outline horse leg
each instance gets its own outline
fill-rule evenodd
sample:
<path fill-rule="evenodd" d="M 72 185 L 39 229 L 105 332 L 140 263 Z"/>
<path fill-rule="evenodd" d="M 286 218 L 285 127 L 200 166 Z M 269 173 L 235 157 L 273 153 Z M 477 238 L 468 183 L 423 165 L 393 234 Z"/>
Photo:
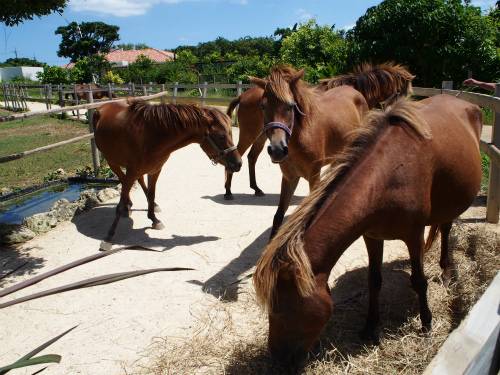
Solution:
<path fill-rule="evenodd" d="M 126 212 L 127 208 L 127 204 L 129 200 L 129 194 L 135 179 L 129 179 L 125 178 L 122 182 L 122 190 L 119 203 L 116 208 L 116 213 L 114 221 L 108 232 L 108 235 L 101 241 L 100 250 L 110 250 L 112 246 L 112 242 L 114 235 L 116 231 L 116 228 L 121 216 Z"/>
<path fill-rule="evenodd" d="M 148 189 L 145 183 L 144 176 L 142 176 L 137 180 L 143 191 L 146 197 L 147 199 L 148 197 Z M 154 204 L 154 212 L 161 212 L 161 208 L 155 203 Z"/>
<path fill-rule="evenodd" d="M 258 158 L 264 147 L 266 140 L 267 142 L 267 137 L 264 131 L 257 139 L 253 144 L 249 153 L 247 157 L 248 159 L 249 167 L 250 187 L 255 190 L 255 196 L 265 196 L 264 192 L 258 187 L 256 181 L 255 166 Z"/>
<path fill-rule="evenodd" d="M 238 154 L 243 155 L 252 144 L 254 139 L 249 140 L 245 139 L 249 136 L 245 132 L 241 130 L 244 128 L 240 128 L 240 133 L 237 148 Z M 234 196 L 232 195 L 231 188 L 233 173 L 229 173 L 225 170 L 225 188 L 226 192 L 224 195 L 224 200 L 234 200 Z"/>
<path fill-rule="evenodd" d="M 125 175 L 118 164 L 110 163 L 108 160 L 108 164 L 110 168 L 117 176 L 119 180 L 122 185 L 122 191 L 123 189 L 123 184 L 125 180 Z M 126 204 L 126 208 L 123 214 L 123 217 L 130 217 L 131 213 L 132 202 L 129 196 L 127 198 Z"/>
<path fill-rule="evenodd" d="M 361 339 L 364 341 L 378 342 L 376 337 L 374 331 L 380 320 L 379 311 L 379 295 L 382 284 L 382 280 L 381 271 L 383 259 L 383 249 L 384 241 L 363 236 L 367 248 L 369 260 L 368 288 L 369 292 L 369 299 L 368 314 L 365 326 L 359 334 Z"/>
<path fill-rule="evenodd" d="M 417 294 L 419 300 L 420 310 L 420 315 L 422 326 L 422 332 L 426 333 L 430 331 L 431 328 L 432 314 L 429 308 L 427 298 L 427 290 L 428 282 L 423 269 L 424 229 L 413 240 L 406 242 L 409 251 L 411 266 L 411 283 L 413 288 Z"/>
<path fill-rule="evenodd" d="M 441 255 L 439 263 L 443 271 L 442 276 L 443 283 L 445 287 L 448 287 L 452 277 L 450 257 L 449 256 L 449 234 L 451 230 L 452 225 L 452 221 L 440 224 L 441 238 Z"/>
<path fill-rule="evenodd" d="M 274 216 L 272 229 L 271 231 L 270 240 L 272 240 L 280 227 L 284 219 L 284 216 L 289 206 L 300 179 L 300 177 L 295 177 L 291 179 L 287 179 L 283 175 L 282 180 L 279 205 L 277 210 Z"/>
<path fill-rule="evenodd" d="M 152 220 L 152 228 L 156 230 L 160 230 L 165 228 L 161 221 L 156 218 L 155 213 L 155 194 L 156 184 L 161 170 L 156 173 L 148 175 L 148 188 L 147 192 L 148 206 L 148 218 Z"/>

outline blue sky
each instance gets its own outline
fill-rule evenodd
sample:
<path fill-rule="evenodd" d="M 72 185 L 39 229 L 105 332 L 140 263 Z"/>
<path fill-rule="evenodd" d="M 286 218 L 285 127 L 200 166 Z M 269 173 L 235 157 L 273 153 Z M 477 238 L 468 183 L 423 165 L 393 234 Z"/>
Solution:
<path fill-rule="evenodd" d="M 370 7 L 378 5 L 381 1 L 365 0 L 290 0 L 284 1 L 270 0 L 85 0 L 70 0 L 63 15 L 55 14 L 26 21 L 18 26 L 10 27 L 1 24 L 0 51 L 0 63 L 15 56 L 30 58 L 52 65 L 64 65 L 70 61 L 66 58 L 58 58 L 57 53 L 62 36 L 54 34 L 58 26 L 65 26 L 70 22 L 89 22 L 100 21 L 110 25 L 119 26 L 120 41 L 116 43 L 135 44 L 144 43 L 151 47 L 163 50 L 173 49 L 180 45 L 196 45 L 201 42 L 214 41 L 218 36 L 232 41 L 246 36 L 255 37 L 272 36 L 277 28 L 291 27 L 296 23 L 306 22 L 314 16 L 319 25 L 335 25 L 337 29 L 349 29 Z M 471 1 L 473 5 L 480 6 L 484 11 L 495 4 L 496 0 Z"/>

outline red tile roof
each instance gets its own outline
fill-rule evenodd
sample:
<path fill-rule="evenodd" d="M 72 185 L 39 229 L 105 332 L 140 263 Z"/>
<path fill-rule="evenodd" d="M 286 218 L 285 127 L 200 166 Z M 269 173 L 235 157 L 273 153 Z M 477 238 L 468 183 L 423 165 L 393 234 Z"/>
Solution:
<path fill-rule="evenodd" d="M 110 62 L 127 61 L 130 63 L 134 62 L 141 54 L 146 56 L 152 60 L 156 63 L 162 63 L 168 60 L 174 60 L 174 53 L 168 51 L 164 51 L 155 49 L 143 49 L 141 50 L 114 51 L 106 54 L 106 59 Z M 75 64 L 70 62 L 69 64 L 63 65 L 62 68 L 67 69 L 72 69 Z"/>
<path fill-rule="evenodd" d="M 167 51 L 163 51 L 155 49 L 144 49 L 142 50 L 114 51 L 107 54 L 106 58 L 109 62 L 126 61 L 130 63 L 134 62 L 141 54 L 146 56 L 157 63 L 162 63 L 168 60 L 173 60 L 174 56 L 174 53 Z"/>

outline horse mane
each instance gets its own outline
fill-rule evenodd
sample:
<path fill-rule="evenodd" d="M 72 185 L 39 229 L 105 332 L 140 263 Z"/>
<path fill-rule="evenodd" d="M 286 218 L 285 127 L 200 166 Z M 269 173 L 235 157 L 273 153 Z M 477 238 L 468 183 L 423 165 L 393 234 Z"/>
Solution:
<path fill-rule="evenodd" d="M 370 63 L 364 63 L 354 68 L 353 72 L 347 74 L 324 80 L 320 80 L 321 86 L 326 86 L 326 91 L 336 87 L 346 85 L 351 86 L 362 94 L 368 102 L 372 98 L 380 98 L 387 97 L 394 93 L 405 95 L 412 92 L 412 81 L 415 77 L 408 70 L 405 66 L 391 62 L 386 62 L 374 66 Z"/>
<path fill-rule="evenodd" d="M 279 272 L 283 265 L 291 264 L 293 279 L 300 295 L 305 298 L 312 293 L 315 284 L 313 271 L 308 257 L 304 249 L 304 236 L 310 224 L 328 197 L 333 194 L 340 183 L 363 156 L 368 148 L 374 144 L 380 135 L 390 126 L 406 126 L 422 139 L 429 139 L 430 135 L 426 121 L 418 114 L 419 105 L 407 100 L 399 100 L 396 104 L 385 111 L 371 112 L 369 116 L 360 127 L 352 131 L 348 136 L 348 145 L 345 150 L 337 155 L 328 169 L 324 173 L 320 182 L 299 205 L 265 249 L 256 266 L 253 277 L 257 301 L 262 308 L 272 310 L 275 299 L 276 288 Z"/>
<path fill-rule="evenodd" d="M 127 99 L 129 106 L 127 109 L 128 113 L 133 114 L 138 124 L 142 126 L 146 123 L 163 129 L 176 131 L 186 129 L 196 129 L 205 126 L 213 121 L 220 123 L 229 133 L 231 130 L 231 118 L 221 111 L 215 108 L 203 108 L 194 104 L 167 104 L 163 103 L 157 104 L 152 104 L 145 100 L 131 99 Z"/>
<path fill-rule="evenodd" d="M 318 96 L 313 87 L 309 87 L 302 79 L 297 80 L 295 84 L 289 85 L 292 78 L 297 72 L 293 67 L 282 65 L 277 65 L 272 68 L 268 77 L 267 89 L 280 100 L 286 103 L 291 104 L 296 103 L 300 110 L 307 115 L 313 111 L 316 107 L 315 101 Z M 304 116 L 299 116 L 295 121 L 300 121 Z M 313 116 L 305 116 L 305 120 L 312 117 Z M 289 94 L 291 90 L 293 95 Z"/>

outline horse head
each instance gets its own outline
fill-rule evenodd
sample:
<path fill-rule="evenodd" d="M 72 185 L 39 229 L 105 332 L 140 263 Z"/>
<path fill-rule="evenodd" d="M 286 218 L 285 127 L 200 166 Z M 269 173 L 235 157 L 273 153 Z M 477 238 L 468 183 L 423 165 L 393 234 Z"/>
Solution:
<path fill-rule="evenodd" d="M 271 70 L 271 73 L 267 80 L 253 77 L 248 77 L 254 85 L 264 90 L 260 103 L 260 107 L 263 112 L 264 122 L 264 129 L 270 141 L 268 148 L 268 152 L 273 163 L 282 163 L 287 159 L 289 151 L 288 144 L 290 138 L 295 124 L 296 114 L 300 115 L 304 115 L 301 111 L 296 100 L 305 89 L 301 79 L 305 71 L 305 68 L 297 72 L 293 68 L 285 67 L 276 67 Z"/>
<path fill-rule="evenodd" d="M 227 115 L 220 111 L 215 109 L 208 110 L 205 118 L 208 122 L 207 128 L 200 141 L 200 146 L 210 159 L 214 165 L 219 163 L 223 165 L 228 173 L 238 172 L 241 168 L 242 162 L 241 157 L 232 139 L 231 124 L 231 119 Z"/>
<path fill-rule="evenodd" d="M 318 338 L 323 329 L 333 314 L 333 305 L 326 282 L 317 281 L 311 293 L 305 297 L 301 295 L 296 285 L 293 263 L 287 263 L 281 267 L 277 278 L 275 299 L 268 313 L 269 319 L 269 329 L 268 346 L 273 359 L 282 366 L 297 368 L 303 361 L 307 360 L 309 350 Z"/>

